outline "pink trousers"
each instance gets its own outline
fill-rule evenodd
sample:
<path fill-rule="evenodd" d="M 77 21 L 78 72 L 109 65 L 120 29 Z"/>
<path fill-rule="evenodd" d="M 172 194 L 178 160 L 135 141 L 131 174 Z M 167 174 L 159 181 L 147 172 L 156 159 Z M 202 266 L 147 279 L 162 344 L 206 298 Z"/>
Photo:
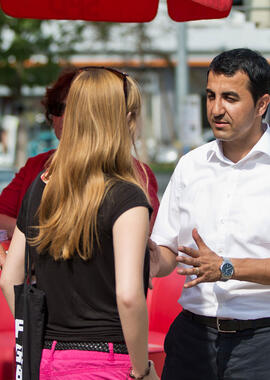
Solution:
<path fill-rule="evenodd" d="M 121 380 L 127 380 L 131 364 L 130 363 L 129 355 L 125 354 L 115 354 L 113 351 L 113 343 L 109 343 L 110 353 L 91 351 L 69 350 L 55 350 L 56 341 L 54 341 L 51 349 L 43 349 L 40 367 L 40 380 Z"/>

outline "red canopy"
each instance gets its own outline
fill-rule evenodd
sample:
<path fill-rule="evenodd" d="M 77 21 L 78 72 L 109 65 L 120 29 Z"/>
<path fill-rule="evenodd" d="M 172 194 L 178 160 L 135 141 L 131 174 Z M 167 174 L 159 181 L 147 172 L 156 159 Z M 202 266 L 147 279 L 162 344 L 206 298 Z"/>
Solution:
<path fill-rule="evenodd" d="M 187 21 L 203 19 L 214 19 L 227 17 L 229 15 L 232 5 L 232 0 L 190 0 L 186 1 L 176 0 L 167 0 L 168 6 L 168 12 L 170 17 L 175 21 Z"/>
<path fill-rule="evenodd" d="M 146 22 L 150 21 L 156 16 L 159 0 L 137 0 L 133 1 L 123 0 L 0 0 L 1 7 L 6 14 L 18 18 L 49 19 L 81 20 L 94 21 L 125 22 Z M 168 6 L 168 11 L 171 18 L 176 21 L 185 21 L 203 19 L 223 18 L 229 14 L 232 6 L 232 0 L 167 0 Z"/>

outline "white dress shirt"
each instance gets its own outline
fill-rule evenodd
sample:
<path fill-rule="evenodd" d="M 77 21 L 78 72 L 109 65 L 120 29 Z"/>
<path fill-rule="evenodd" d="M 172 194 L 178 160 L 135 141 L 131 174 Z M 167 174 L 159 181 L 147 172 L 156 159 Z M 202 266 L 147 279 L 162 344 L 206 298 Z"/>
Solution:
<path fill-rule="evenodd" d="M 223 155 L 222 144 L 217 140 L 211 142 L 191 151 L 180 159 L 162 199 L 158 214 L 151 238 L 159 245 L 167 246 L 176 253 L 179 245 L 197 248 L 192 238 L 192 229 L 196 227 L 207 246 L 220 256 L 234 258 L 270 258 L 270 127 L 266 131 L 248 155 L 235 164 Z M 255 283 L 233 280 L 223 282 L 203 283 L 188 289 L 183 289 L 182 295 L 179 301 L 183 307 L 197 314 L 227 318 L 250 319 L 270 317 L 270 286 L 262 285 Z M 191 280 L 195 276 L 188 276 L 187 281 Z"/>

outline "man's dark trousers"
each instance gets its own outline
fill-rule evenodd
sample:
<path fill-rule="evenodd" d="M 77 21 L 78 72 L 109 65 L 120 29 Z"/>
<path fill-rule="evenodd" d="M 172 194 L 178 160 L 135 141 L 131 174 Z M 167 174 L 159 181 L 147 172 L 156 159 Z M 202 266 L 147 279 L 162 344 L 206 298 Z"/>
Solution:
<path fill-rule="evenodd" d="M 203 325 L 190 319 L 186 316 L 180 313 L 171 326 L 165 341 L 165 346 L 166 358 L 162 376 L 162 380 L 265 380 L 270 379 L 270 327 L 255 329 L 257 330 L 250 329 L 234 333 L 219 333 L 216 329 L 209 327 Z"/>

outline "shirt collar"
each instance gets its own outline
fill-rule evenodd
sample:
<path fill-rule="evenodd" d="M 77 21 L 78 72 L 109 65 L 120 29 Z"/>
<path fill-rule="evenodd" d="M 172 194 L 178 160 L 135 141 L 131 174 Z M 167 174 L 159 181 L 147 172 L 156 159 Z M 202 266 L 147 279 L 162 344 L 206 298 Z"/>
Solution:
<path fill-rule="evenodd" d="M 259 140 L 254 146 L 251 150 L 241 161 L 251 157 L 252 156 L 257 153 L 262 153 L 268 155 L 270 158 L 270 128 L 268 124 L 264 122 L 263 126 L 264 124 L 265 131 Z M 207 158 L 209 162 L 210 161 L 215 157 L 224 162 L 231 163 L 232 163 L 228 158 L 224 156 L 222 146 L 222 142 L 218 139 L 211 142 L 211 147 L 210 145 Z"/>

